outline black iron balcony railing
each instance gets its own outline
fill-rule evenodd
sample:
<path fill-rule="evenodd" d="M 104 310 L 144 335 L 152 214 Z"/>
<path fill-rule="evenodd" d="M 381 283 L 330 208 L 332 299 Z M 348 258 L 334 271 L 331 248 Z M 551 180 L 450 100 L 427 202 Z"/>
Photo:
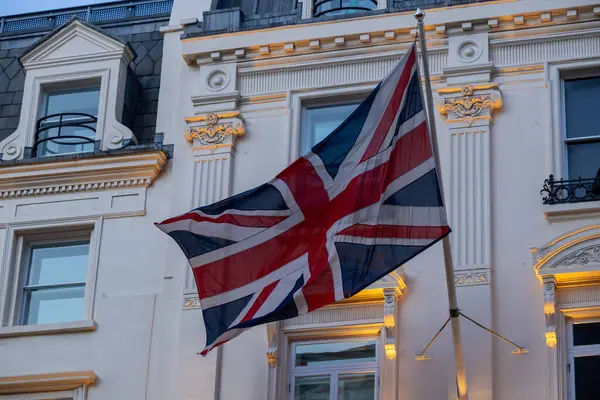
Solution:
<path fill-rule="evenodd" d="M 540 193 L 545 196 L 542 203 L 547 205 L 574 203 L 594 201 L 600 201 L 600 170 L 598 175 L 594 178 L 567 180 L 555 180 L 552 174 L 544 182 L 544 186 Z"/>
<path fill-rule="evenodd" d="M 318 0 L 314 2 L 313 12 L 313 16 L 316 17 L 327 15 L 346 14 L 361 11 L 369 11 L 377 9 L 377 0 Z"/>
<path fill-rule="evenodd" d="M 33 149 L 33 156 L 42 156 L 89 151 L 93 151 L 96 140 L 96 131 L 97 117 L 92 115 L 81 113 L 63 113 L 46 116 L 37 120 L 36 138 Z"/>

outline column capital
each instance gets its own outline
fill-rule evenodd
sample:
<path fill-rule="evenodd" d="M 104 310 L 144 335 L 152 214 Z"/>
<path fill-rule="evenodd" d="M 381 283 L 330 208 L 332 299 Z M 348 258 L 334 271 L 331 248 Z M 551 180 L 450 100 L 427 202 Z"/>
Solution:
<path fill-rule="evenodd" d="M 245 135 L 246 132 L 244 120 L 239 111 L 228 111 L 211 113 L 185 118 L 188 127 L 184 133 L 186 140 L 193 145 L 195 151 L 199 151 L 203 153 L 214 154 L 220 148 L 224 148 L 227 152 L 231 152 L 231 149 L 234 145 L 237 137 Z"/>
<path fill-rule="evenodd" d="M 436 106 L 439 113 L 447 117 L 447 123 L 453 123 L 460 125 L 466 123 L 471 124 L 475 121 L 483 121 L 488 123 L 491 121 L 493 112 L 503 106 L 502 96 L 497 84 L 484 84 L 482 85 L 467 85 L 456 87 L 441 88 L 437 90 Z"/>

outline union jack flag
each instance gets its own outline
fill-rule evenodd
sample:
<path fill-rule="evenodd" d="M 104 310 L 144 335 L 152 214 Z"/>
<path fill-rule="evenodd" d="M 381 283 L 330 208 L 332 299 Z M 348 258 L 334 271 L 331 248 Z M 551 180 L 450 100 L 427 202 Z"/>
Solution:
<path fill-rule="evenodd" d="M 338 128 L 268 183 L 211 205 L 198 208 L 156 225 L 177 242 L 189 260 L 196 280 L 206 331 L 206 346 L 202 354 L 238 335 L 246 329 L 263 323 L 295 317 L 356 294 L 446 236 L 450 232 L 438 184 L 438 179 L 423 103 L 414 44 L 394 69 Z"/>

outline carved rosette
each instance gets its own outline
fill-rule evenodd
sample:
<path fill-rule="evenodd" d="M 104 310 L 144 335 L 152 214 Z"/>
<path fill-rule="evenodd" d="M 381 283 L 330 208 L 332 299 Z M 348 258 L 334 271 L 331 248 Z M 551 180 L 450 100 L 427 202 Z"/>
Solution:
<path fill-rule="evenodd" d="M 490 283 L 490 275 L 489 270 L 467 270 L 463 271 L 457 270 L 454 276 L 455 286 L 466 286 L 485 285 Z"/>
<path fill-rule="evenodd" d="M 184 135 L 187 141 L 193 144 L 196 149 L 214 151 L 220 147 L 230 147 L 234 145 L 236 137 L 245 135 L 246 131 L 244 121 L 239 111 L 234 111 L 230 112 L 226 112 L 210 113 L 203 115 L 187 118 L 185 120 L 188 125 Z"/>
<path fill-rule="evenodd" d="M 501 94 L 497 89 L 497 85 L 466 85 L 459 88 L 446 88 L 438 90 L 437 107 L 440 114 L 447 116 L 449 122 L 470 122 L 477 119 L 491 120 L 492 114 L 494 110 L 501 108 L 503 104 Z"/>

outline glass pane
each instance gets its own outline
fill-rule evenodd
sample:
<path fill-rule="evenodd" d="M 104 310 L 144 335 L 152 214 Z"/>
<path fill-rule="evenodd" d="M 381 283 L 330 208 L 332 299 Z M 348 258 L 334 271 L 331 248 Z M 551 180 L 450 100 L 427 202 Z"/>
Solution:
<path fill-rule="evenodd" d="M 88 88 L 86 89 L 82 89 L 57 92 L 49 92 L 47 95 L 46 106 L 44 114 L 45 116 L 54 114 L 65 113 L 82 113 L 96 116 L 98 112 L 99 100 L 99 88 Z"/>
<path fill-rule="evenodd" d="M 85 282 L 88 268 L 89 243 L 83 243 L 79 244 L 58 246 L 34 247 L 31 252 L 31 261 L 27 285 L 44 285 L 61 283 L 80 282 Z"/>
<path fill-rule="evenodd" d="M 24 323 L 28 325 L 33 324 L 38 324 L 62 322 L 74 321 L 82 319 L 83 315 L 85 285 L 78 287 L 29 291 L 26 292 L 26 303 L 24 319 Z"/>
<path fill-rule="evenodd" d="M 338 394 L 338 400 L 375 400 L 375 376 L 372 372 L 371 374 L 353 374 L 339 375 Z"/>
<path fill-rule="evenodd" d="M 294 385 L 294 400 L 330 400 L 330 376 L 312 376 L 310 377 L 296 377 Z"/>
<path fill-rule="evenodd" d="M 576 400 L 597 400 L 600 389 L 600 381 L 598 378 L 598 371 L 600 371 L 600 356 L 591 356 L 587 357 L 579 357 L 575 358 L 575 384 Z"/>
<path fill-rule="evenodd" d="M 305 121 L 307 126 L 303 128 L 305 137 L 303 141 L 303 147 L 302 152 L 305 153 L 316 144 L 325 138 L 337 128 L 357 107 L 359 103 L 349 104 L 316 108 L 307 108 Z"/>
<path fill-rule="evenodd" d="M 591 323 L 573 324 L 573 340 L 575 346 L 588 345 L 600 344 L 600 322 L 596 323 Z"/>
<path fill-rule="evenodd" d="M 376 340 L 368 341 L 328 343 L 302 344 L 296 345 L 295 366 L 326 366 L 334 364 L 346 363 L 350 361 L 355 361 L 368 362 L 376 360 Z"/>
<path fill-rule="evenodd" d="M 590 78 L 565 81 L 564 85 L 565 89 L 565 100 L 566 122 L 567 138 L 573 138 L 600 135 L 600 115 L 597 110 L 598 99 L 600 96 L 600 76 L 594 78 Z"/>
<path fill-rule="evenodd" d="M 591 143 L 570 144 L 567 146 L 568 152 L 569 176 L 570 179 L 587 178 L 594 178 L 600 168 L 600 142 L 589 142 Z"/>

